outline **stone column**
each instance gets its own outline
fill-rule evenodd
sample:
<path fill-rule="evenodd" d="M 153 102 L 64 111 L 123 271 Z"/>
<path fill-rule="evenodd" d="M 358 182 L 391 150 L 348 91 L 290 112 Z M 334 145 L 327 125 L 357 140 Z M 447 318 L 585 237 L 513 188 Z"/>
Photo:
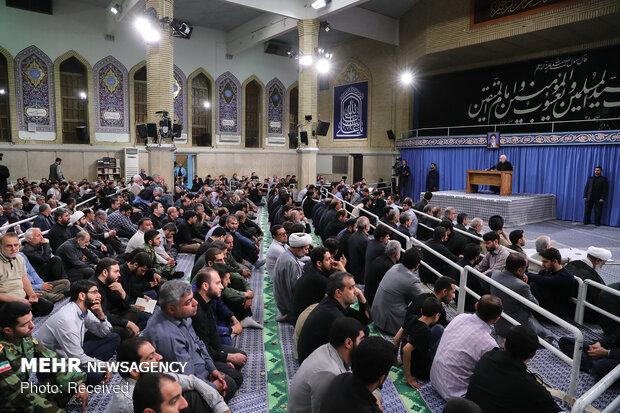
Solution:
<path fill-rule="evenodd" d="M 159 122 L 161 116 L 155 112 L 164 110 L 168 112 L 170 117 L 174 118 L 173 87 L 174 79 L 173 64 L 173 39 L 169 27 L 159 27 L 160 35 L 160 41 L 146 46 L 147 94 L 147 114 L 148 122 L 153 123 Z M 162 151 L 154 149 L 149 149 L 149 174 L 161 174 L 165 179 L 169 189 L 174 188 L 174 177 L 173 166 L 174 152 L 169 148 Z M 153 7 L 156 11 L 159 19 L 167 17 L 171 20 L 173 16 L 174 0 L 147 0 L 146 9 Z"/>
<path fill-rule="evenodd" d="M 298 82 L 299 86 L 299 121 L 302 125 L 299 130 L 308 132 L 309 145 L 302 145 L 298 152 L 298 169 L 297 174 L 300 189 L 307 184 L 314 184 L 316 181 L 316 173 L 317 155 L 318 149 L 316 143 L 316 138 L 311 135 L 318 119 L 318 77 L 314 65 L 305 67 L 300 65 Z M 300 55 L 308 55 L 313 56 L 313 60 L 316 60 L 315 50 L 318 46 L 318 39 L 320 27 L 319 21 L 315 19 L 298 20 L 299 50 Z M 308 123 L 304 120 L 306 115 L 312 115 L 312 121 Z"/>

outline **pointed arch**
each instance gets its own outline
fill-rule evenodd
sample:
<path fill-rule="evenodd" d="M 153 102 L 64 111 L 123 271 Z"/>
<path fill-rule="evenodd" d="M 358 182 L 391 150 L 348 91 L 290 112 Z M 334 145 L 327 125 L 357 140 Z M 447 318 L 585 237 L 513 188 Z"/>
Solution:
<path fill-rule="evenodd" d="M 217 77 L 215 89 L 217 93 L 216 106 L 216 135 L 218 144 L 227 145 L 242 145 L 242 86 L 239 80 L 230 72 L 228 71 Z"/>
<path fill-rule="evenodd" d="M 36 140 L 53 141 L 57 139 L 56 122 L 56 103 L 54 98 L 55 94 L 54 64 L 47 54 L 35 46 L 29 46 L 18 53 L 14 62 L 18 137 L 27 140 Z M 37 133 L 29 132 L 28 128 L 29 124 L 35 124 Z"/>
<path fill-rule="evenodd" d="M 135 142 L 136 134 L 136 114 L 135 105 L 136 101 L 135 84 L 135 76 L 138 71 L 146 67 L 146 60 L 142 60 L 131 68 L 129 72 L 129 102 L 130 110 L 129 108 L 130 118 L 130 142 Z"/>
<path fill-rule="evenodd" d="M 299 120 L 298 118 L 299 114 L 299 82 L 295 80 L 287 89 L 286 94 L 287 98 L 286 111 L 286 118 L 287 128 L 286 130 L 287 134 L 292 132 L 297 133 Z M 290 106 L 295 105 L 294 109 Z"/>
<path fill-rule="evenodd" d="M 216 120 L 215 100 L 215 88 L 216 83 L 213 77 L 204 68 L 200 67 L 190 74 L 187 79 L 188 101 L 187 119 L 188 129 L 188 143 L 193 144 L 195 140 L 193 134 L 193 126 L 194 122 L 193 115 L 194 102 L 193 101 L 193 82 L 196 77 L 200 75 L 204 75 L 210 83 L 210 89 L 208 92 L 208 100 L 210 104 L 210 126 L 207 132 L 211 137 L 211 146 L 215 146 L 213 140 L 215 120 Z"/>
<path fill-rule="evenodd" d="M 242 130 L 242 144 L 245 148 L 249 142 L 246 134 L 250 131 L 256 131 L 257 146 L 252 146 L 253 147 L 263 148 L 263 140 L 266 134 L 266 121 L 265 99 L 263 98 L 266 92 L 264 83 L 255 75 L 251 75 L 242 83 L 242 102 L 245 102 L 242 107 L 242 114 L 244 123 L 244 127 Z M 258 89 L 258 94 L 256 104 L 256 110 L 247 110 L 249 109 L 248 105 L 254 106 L 251 101 L 254 97 L 250 96 L 250 103 L 248 100 L 247 87 L 251 82 L 256 82 Z"/>
<path fill-rule="evenodd" d="M 16 97 L 14 61 L 13 57 L 7 50 L 0 46 L 0 53 L 6 61 L 7 65 L 7 82 L 6 99 L 8 99 L 8 108 L 9 140 L 11 142 L 16 142 L 18 138 L 17 111 L 16 108 Z"/>
<path fill-rule="evenodd" d="M 56 131 L 59 143 L 63 143 L 63 117 L 61 87 L 61 82 L 60 65 L 70 58 L 74 58 L 84 65 L 86 73 L 86 81 L 87 105 L 87 119 L 90 143 L 92 141 L 95 133 L 94 122 L 94 112 L 93 97 L 87 92 L 93 90 L 93 72 L 91 64 L 82 56 L 74 50 L 69 50 L 57 58 L 54 62 L 55 94 L 56 112 Z"/>
<path fill-rule="evenodd" d="M 176 65 L 174 65 L 173 70 L 174 75 L 173 92 L 173 104 L 174 110 L 173 123 L 182 125 L 182 136 L 187 144 L 187 131 L 188 129 L 186 121 L 188 96 L 187 83 L 187 79 L 183 71 Z"/>
<path fill-rule="evenodd" d="M 105 141 L 130 142 L 129 97 L 129 72 L 123 64 L 112 56 L 107 56 L 96 63 L 93 68 L 93 93 L 95 120 L 95 142 Z"/>
<path fill-rule="evenodd" d="M 286 106 L 288 103 L 286 89 L 281 81 L 276 78 L 274 78 L 267 83 L 264 100 L 266 109 L 266 134 L 265 145 L 272 146 L 283 146 L 286 144 L 287 116 L 286 118 L 287 110 Z"/>

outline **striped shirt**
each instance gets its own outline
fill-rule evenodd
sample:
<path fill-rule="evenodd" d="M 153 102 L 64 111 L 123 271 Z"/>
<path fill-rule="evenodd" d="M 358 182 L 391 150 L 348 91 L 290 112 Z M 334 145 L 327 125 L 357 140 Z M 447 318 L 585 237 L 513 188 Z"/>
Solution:
<path fill-rule="evenodd" d="M 445 400 L 457 397 L 462 397 L 466 394 L 469 382 L 477 363 L 484 354 L 497 346 L 495 339 L 491 335 L 491 326 L 474 314 L 460 314 L 452 320 L 444 331 L 433 362 L 430 375 L 432 385 Z"/>

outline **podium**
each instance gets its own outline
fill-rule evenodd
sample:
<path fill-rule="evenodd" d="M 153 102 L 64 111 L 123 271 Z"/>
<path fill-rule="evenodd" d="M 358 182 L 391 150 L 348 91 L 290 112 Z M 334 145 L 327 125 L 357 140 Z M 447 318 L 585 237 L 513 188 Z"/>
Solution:
<path fill-rule="evenodd" d="M 500 186 L 500 196 L 508 196 L 512 194 L 512 181 L 513 171 L 489 171 L 467 170 L 467 174 L 466 193 L 478 193 L 478 185 L 483 185 Z"/>

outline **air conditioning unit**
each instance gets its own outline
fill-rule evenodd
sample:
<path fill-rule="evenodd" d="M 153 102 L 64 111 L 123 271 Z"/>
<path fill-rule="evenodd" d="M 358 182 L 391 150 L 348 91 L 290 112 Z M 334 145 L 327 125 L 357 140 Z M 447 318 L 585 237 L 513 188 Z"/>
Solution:
<path fill-rule="evenodd" d="M 124 176 L 128 182 L 135 174 L 136 176 L 139 172 L 139 153 L 138 148 L 130 147 L 125 147 L 124 150 Z"/>

